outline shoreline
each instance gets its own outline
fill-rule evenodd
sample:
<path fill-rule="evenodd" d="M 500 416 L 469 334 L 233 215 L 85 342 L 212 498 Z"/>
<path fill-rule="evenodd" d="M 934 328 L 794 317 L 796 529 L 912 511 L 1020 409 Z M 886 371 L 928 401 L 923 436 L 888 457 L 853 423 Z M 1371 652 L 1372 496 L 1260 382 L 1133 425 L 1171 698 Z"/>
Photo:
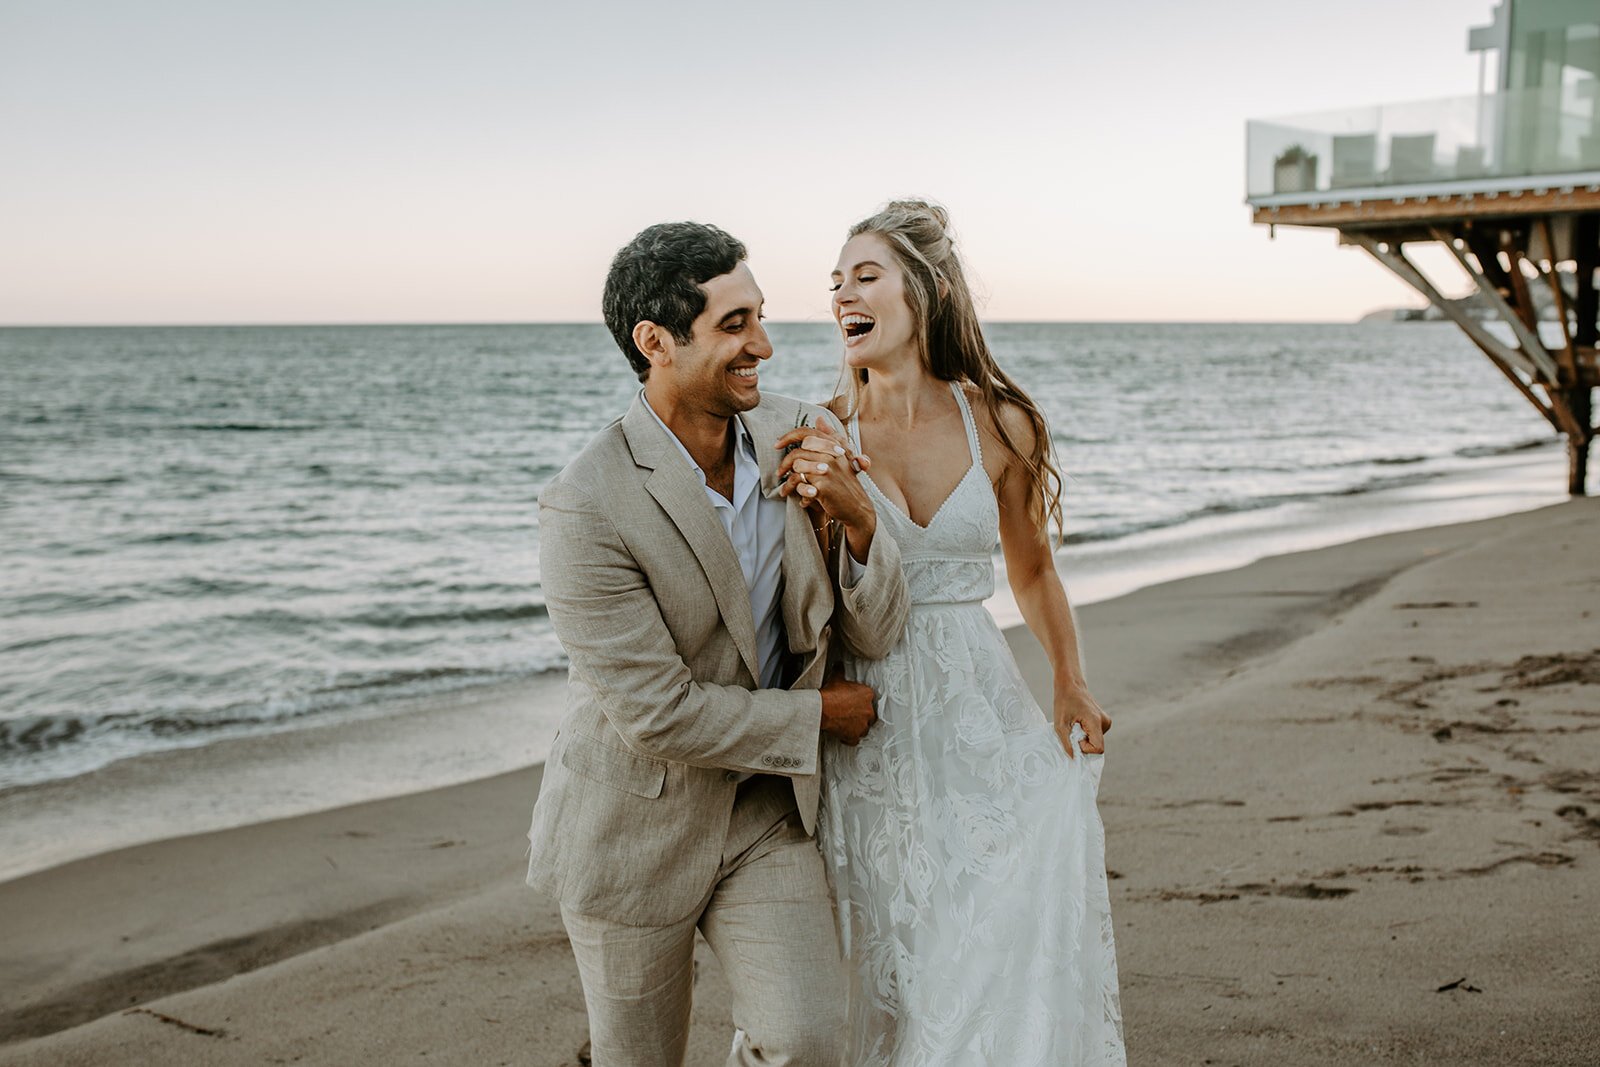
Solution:
<path fill-rule="evenodd" d="M 209 832 L 474 781 L 541 761 L 561 716 L 566 671 L 556 670 L 518 681 L 377 701 L 346 718 L 127 757 L 80 775 L 0 790 L 0 819 L 8 839 L 0 858 L 0 883 L 101 852 L 175 836 Z M 1511 514 L 1550 505 L 1565 496 L 1559 446 L 1553 444 L 1464 462 L 1464 469 L 1423 481 L 1357 495 L 1314 498 L 1275 508 L 1229 514 L 1117 539 L 1067 547 L 1057 554 L 1074 605 L 1081 609 L 1174 581 L 1235 570 L 1269 558 L 1357 542 L 1374 536 Z M 1022 623 L 997 558 L 997 594 L 987 605 L 1007 630 Z"/>
<path fill-rule="evenodd" d="M 1142 1063 L 1191 1063 L 1198 1048 L 1243 1063 L 1447 1062 L 1572 1064 L 1599 1039 L 1600 978 L 1578 953 L 1600 934 L 1600 720 L 1600 561 L 1584 550 L 1600 528 L 1600 502 L 1583 500 L 1491 519 L 1391 534 L 1170 582 L 1086 607 L 1080 615 L 1090 684 L 1115 717 L 1102 793 L 1130 1055 Z M 112 851 L 0 883 L 0 983 L 18 992 L 0 1020 L 0 1064 L 102 1062 L 109 1049 L 146 1062 L 239 1063 L 282 1057 L 362 1065 L 428 1050 L 431 1062 L 481 1063 L 534 1054 L 536 1062 L 572 1064 L 584 1031 L 582 998 L 554 904 L 522 886 L 523 838 L 539 772 L 533 766 L 464 784 Z M 726 1051 L 728 991 L 713 958 L 702 953 L 690 1062 L 712 1062 Z M 1049 684 L 1036 643 L 1015 629 L 1007 633 L 1036 692 Z"/>

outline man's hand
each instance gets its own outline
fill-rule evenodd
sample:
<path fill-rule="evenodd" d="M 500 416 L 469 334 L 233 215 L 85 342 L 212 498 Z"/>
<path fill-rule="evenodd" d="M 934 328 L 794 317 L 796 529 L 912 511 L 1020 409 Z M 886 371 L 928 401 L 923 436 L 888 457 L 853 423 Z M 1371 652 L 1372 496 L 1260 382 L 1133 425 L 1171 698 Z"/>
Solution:
<path fill-rule="evenodd" d="M 1075 758 L 1070 736 L 1073 725 L 1081 726 L 1085 736 L 1080 749 L 1086 754 L 1104 754 L 1104 734 L 1110 729 L 1112 721 L 1102 710 L 1092 695 L 1083 687 L 1072 687 L 1056 693 L 1054 703 L 1054 728 L 1069 758 Z"/>
<path fill-rule="evenodd" d="M 870 469 L 870 459 L 851 450 L 848 442 L 825 423 L 816 427 L 798 427 L 779 438 L 774 447 L 788 450 L 780 463 L 778 475 L 785 480 L 778 490 L 781 497 L 794 494 L 802 507 L 819 506 L 827 516 L 843 525 L 851 555 L 859 562 L 865 562 L 876 527 L 876 510 L 855 472 Z"/>
<path fill-rule="evenodd" d="M 821 730 L 834 736 L 844 744 L 854 746 L 862 739 L 877 720 L 875 709 L 875 693 L 869 686 L 845 679 L 840 669 L 835 668 L 819 690 L 822 700 Z"/>

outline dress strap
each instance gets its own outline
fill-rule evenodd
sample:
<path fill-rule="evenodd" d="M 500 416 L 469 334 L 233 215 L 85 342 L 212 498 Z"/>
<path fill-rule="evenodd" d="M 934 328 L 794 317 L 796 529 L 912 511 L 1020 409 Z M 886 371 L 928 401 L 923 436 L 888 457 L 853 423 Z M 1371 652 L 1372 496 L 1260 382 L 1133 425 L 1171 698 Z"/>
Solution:
<path fill-rule="evenodd" d="M 961 412 L 966 431 L 969 450 L 973 465 L 982 466 L 982 451 L 974 418 L 962 387 L 960 383 L 953 380 L 949 383 L 954 394 Z"/>

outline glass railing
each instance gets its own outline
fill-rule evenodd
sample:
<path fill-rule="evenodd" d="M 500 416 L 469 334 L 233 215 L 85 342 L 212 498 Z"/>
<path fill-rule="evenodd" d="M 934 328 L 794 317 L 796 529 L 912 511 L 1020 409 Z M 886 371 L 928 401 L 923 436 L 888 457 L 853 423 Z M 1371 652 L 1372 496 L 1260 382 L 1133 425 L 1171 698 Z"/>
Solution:
<path fill-rule="evenodd" d="M 1250 121 L 1247 127 L 1247 199 L 1280 202 L 1323 200 L 1355 190 L 1470 182 L 1489 187 L 1518 178 L 1600 172 L 1600 102 L 1593 77 L 1558 87 L 1388 105 L 1280 119 Z"/>

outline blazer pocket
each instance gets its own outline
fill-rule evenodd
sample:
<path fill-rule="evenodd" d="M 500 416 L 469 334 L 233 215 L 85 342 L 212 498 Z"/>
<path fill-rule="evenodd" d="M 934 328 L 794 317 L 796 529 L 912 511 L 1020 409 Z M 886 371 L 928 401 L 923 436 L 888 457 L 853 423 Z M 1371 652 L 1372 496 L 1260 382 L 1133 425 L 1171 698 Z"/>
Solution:
<path fill-rule="evenodd" d="M 667 767 L 665 763 L 641 756 L 580 733 L 573 733 L 562 754 L 562 763 L 569 770 L 625 792 L 648 799 L 658 798 L 662 794 Z"/>

